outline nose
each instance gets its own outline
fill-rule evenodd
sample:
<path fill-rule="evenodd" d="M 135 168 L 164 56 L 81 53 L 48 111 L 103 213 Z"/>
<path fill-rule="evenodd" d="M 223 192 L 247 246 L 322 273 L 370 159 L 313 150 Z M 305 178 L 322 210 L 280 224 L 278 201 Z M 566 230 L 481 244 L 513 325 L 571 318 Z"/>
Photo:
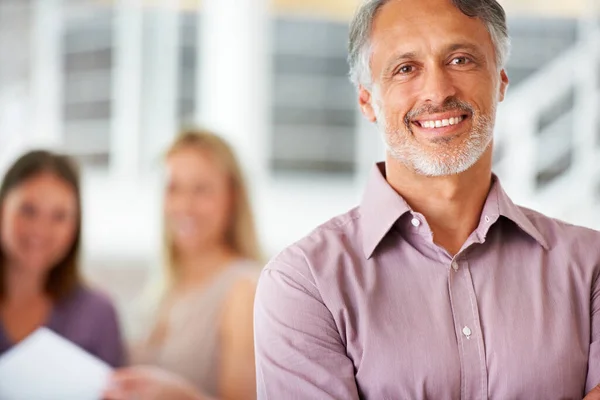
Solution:
<path fill-rule="evenodd" d="M 53 236 L 53 222 L 49 216 L 38 216 L 30 221 L 28 233 L 29 237 L 38 240 L 46 241 Z"/>
<path fill-rule="evenodd" d="M 171 195 L 168 204 L 171 211 L 180 212 L 187 212 L 191 209 L 193 209 L 194 203 L 194 197 L 190 193 L 182 191 L 178 191 L 177 193 Z"/>
<path fill-rule="evenodd" d="M 437 66 L 427 69 L 424 75 L 424 79 L 422 91 L 422 100 L 425 102 L 431 103 L 435 105 L 442 105 L 447 99 L 456 95 L 456 88 L 449 73 L 441 66 Z"/>

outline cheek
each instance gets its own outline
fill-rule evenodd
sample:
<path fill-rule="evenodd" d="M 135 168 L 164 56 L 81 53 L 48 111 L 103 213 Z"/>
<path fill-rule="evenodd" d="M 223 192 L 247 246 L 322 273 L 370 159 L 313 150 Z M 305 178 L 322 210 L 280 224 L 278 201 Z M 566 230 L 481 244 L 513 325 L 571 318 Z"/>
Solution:
<path fill-rule="evenodd" d="M 29 224 L 22 218 L 20 218 L 16 215 L 9 213 L 5 213 L 5 214 L 0 222 L 0 232 L 2 239 L 2 247 L 10 247 L 12 248 L 18 246 L 19 238 L 28 236 L 28 228 Z"/>
<path fill-rule="evenodd" d="M 206 194 L 195 196 L 192 202 L 189 210 L 191 215 L 194 215 L 200 218 L 204 221 L 211 221 L 218 217 L 219 211 L 221 205 L 219 204 L 220 200 L 215 194 L 211 193 L 212 194 Z"/>
<path fill-rule="evenodd" d="M 477 80 L 472 79 L 465 82 L 460 86 L 457 97 L 461 100 L 466 101 L 476 109 L 480 110 L 483 113 L 489 113 L 490 110 L 493 109 L 498 99 L 500 87 L 500 82 L 491 78 L 487 75 Z"/>
<path fill-rule="evenodd" d="M 227 195 L 221 194 L 212 199 L 206 210 L 210 213 L 210 217 L 213 222 L 214 228 L 220 230 L 224 230 L 228 227 L 231 211 L 230 203 Z"/>
<path fill-rule="evenodd" d="M 412 89 L 400 86 L 396 86 L 387 92 L 385 96 L 380 103 L 381 109 L 385 116 L 388 125 L 396 130 L 405 126 L 404 120 L 409 111 L 416 106 L 415 102 L 411 103 L 411 99 L 414 98 L 411 91 Z"/>
<path fill-rule="evenodd" d="M 56 252 L 66 252 L 71 247 L 76 236 L 76 221 L 65 221 L 57 224 L 53 229 L 51 234 L 55 239 L 54 244 Z"/>
<path fill-rule="evenodd" d="M 178 210 L 175 206 L 176 203 L 175 203 L 173 199 L 173 196 L 169 195 L 166 195 L 163 200 L 163 208 L 164 216 L 168 218 L 169 217 L 175 212 Z"/>
<path fill-rule="evenodd" d="M 205 227 L 204 234 L 214 238 L 220 237 L 225 234 L 229 226 L 230 216 L 230 210 L 228 194 L 225 190 L 214 191 L 210 196 L 203 199 L 201 206 L 196 214 L 201 215 L 202 221 Z"/>

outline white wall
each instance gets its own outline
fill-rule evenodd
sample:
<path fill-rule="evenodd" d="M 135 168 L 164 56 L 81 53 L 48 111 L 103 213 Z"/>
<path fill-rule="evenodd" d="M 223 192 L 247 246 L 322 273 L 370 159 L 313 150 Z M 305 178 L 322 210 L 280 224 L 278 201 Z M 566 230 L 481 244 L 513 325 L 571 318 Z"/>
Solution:
<path fill-rule="evenodd" d="M 83 189 L 84 213 L 84 244 L 85 260 L 94 265 L 115 261 L 130 260 L 135 267 L 140 263 L 157 264 L 160 259 L 162 184 L 159 176 L 134 180 L 130 179 L 115 180 L 104 174 L 88 173 L 84 176 Z M 338 214 L 345 212 L 357 204 L 362 193 L 357 181 L 349 179 L 318 179 L 307 177 L 270 178 L 254 189 L 255 196 L 252 200 L 256 215 L 257 227 L 266 255 L 270 257 L 308 233 L 318 225 Z"/>

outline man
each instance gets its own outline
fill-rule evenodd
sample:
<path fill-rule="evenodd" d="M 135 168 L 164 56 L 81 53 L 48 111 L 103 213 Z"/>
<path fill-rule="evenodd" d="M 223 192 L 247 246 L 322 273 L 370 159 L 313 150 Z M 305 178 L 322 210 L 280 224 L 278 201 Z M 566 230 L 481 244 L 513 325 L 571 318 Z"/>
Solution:
<path fill-rule="evenodd" d="M 504 10 L 495 0 L 370 0 L 361 7 L 351 24 L 349 61 L 362 114 L 377 124 L 387 143 L 386 162 L 374 168 L 360 206 L 330 221 L 274 258 L 266 267 L 260 280 L 255 307 L 255 324 L 258 392 L 260 399 L 576 399 L 597 396 L 600 379 L 600 233 L 559 222 L 513 204 L 491 172 L 493 128 L 497 103 L 502 101 L 509 81 L 504 69 L 509 47 Z"/>

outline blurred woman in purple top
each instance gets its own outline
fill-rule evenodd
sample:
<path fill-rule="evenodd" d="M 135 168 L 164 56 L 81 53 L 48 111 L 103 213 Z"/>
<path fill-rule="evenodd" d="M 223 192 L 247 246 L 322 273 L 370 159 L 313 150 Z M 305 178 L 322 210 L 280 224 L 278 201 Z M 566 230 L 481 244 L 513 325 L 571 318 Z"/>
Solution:
<path fill-rule="evenodd" d="M 78 260 L 81 232 L 81 203 L 78 170 L 68 157 L 44 151 L 31 151 L 19 158 L 8 171 L 0 187 L 0 355 L 41 327 L 47 327 L 112 366 L 117 367 L 123 365 L 124 351 L 115 310 L 108 298 L 86 286 L 80 277 Z"/>

